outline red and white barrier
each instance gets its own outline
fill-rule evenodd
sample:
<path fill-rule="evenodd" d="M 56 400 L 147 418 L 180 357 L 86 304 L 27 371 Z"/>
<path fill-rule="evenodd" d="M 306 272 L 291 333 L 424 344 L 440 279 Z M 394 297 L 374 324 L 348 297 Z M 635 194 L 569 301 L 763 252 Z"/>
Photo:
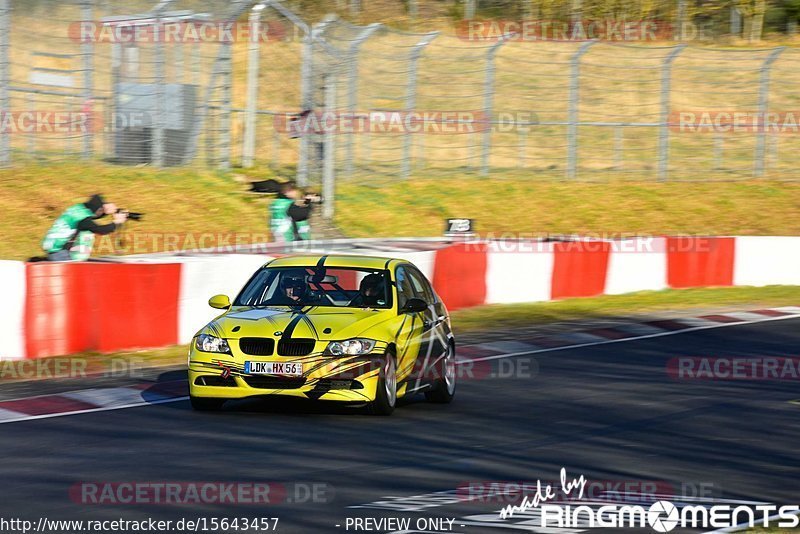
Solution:
<path fill-rule="evenodd" d="M 605 294 L 619 294 L 649 290 L 661 290 L 668 287 L 667 278 L 667 261 L 666 238 L 660 237 L 653 238 L 635 238 L 627 239 L 616 242 L 609 257 L 609 262 L 605 284 Z"/>
<path fill-rule="evenodd" d="M 531 243 L 530 247 L 525 246 L 519 247 L 519 251 L 508 250 L 495 244 L 490 247 L 487 260 L 486 286 L 487 284 L 486 303 L 493 304 L 501 304 L 546 301 L 552 299 L 552 285 L 551 281 L 554 264 L 554 243 L 545 242 L 543 243 Z"/>
<path fill-rule="evenodd" d="M 81 263 L 55 263 L 41 262 L 26 265 L 25 333 L 26 355 L 30 358 L 87 351 L 110 352 L 132 348 L 165 346 L 177 343 L 180 264 Z"/>
<path fill-rule="evenodd" d="M 743 285 L 760 286 L 777 284 L 788 285 L 800 285 L 800 237 L 761 236 L 753 237 L 736 237 L 736 256 L 733 272 L 733 285 Z"/>
<path fill-rule="evenodd" d="M 25 263 L 14 261 L 0 261 L 0 278 L 3 282 L 3 294 L 0 300 L 0 337 L 3 341 L 3 347 L 0 351 L 0 359 L 17 359 L 24 358 L 26 354 L 25 347 L 25 316 L 26 270 Z"/>
<path fill-rule="evenodd" d="M 517 241 L 509 242 L 468 242 L 434 246 L 429 250 L 369 249 L 357 253 L 406 258 L 415 263 L 433 283 L 434 287 L 451 310 L 484 304 L 535 302 L 567 298 L 686 287 L 781 284 L 800 285 L 800 237 L 668 237 L 558 242 Z M 31 263 L 0 261 L 0 273 L 6 289 L 0 305 L 0 334 L 6 343 L 0 358 L 33 358 L 86 351 L 107 352 L 187 343 L 197 330 L 219 313 L 207 306 L 207 299 L 218 292 L 234 296 L 254 271 L 271 258 L 263 254 L 210 254 L 198 256 L 160 257 L 161 263 Z"/>

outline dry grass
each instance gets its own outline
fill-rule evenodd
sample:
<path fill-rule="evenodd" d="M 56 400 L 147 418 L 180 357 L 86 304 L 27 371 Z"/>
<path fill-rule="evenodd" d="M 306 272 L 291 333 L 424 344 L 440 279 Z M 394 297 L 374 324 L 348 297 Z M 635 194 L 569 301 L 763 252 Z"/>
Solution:
<path fill-rule="evenodd" d="M 57 216 L 69 205 L 84 201 L 91 193 L 100 192 L 123 208 L 146 213 L 143 221 L 128 223 L 128 244 L 132 245 L 135 234 L 152 236 L 142 242 L 140 252 L 151 252 L 149 243 L 163 244 L 164 234 L 180 235 L 192 233 L 239 235 L 244 242 L 263 241 L 268 232 L 266 202 L 242 192 L 244 188 L 229 175 L 187 169 L 158 171 L 151 168 L 122 168 L 110 165 L 75 163 L 52 165 L 27 165 L 17 169 L 0 171 L 0 225 L 4 237 L 0 242 L 0 259 L 22 259 L 42 254 L 39 244 L 45 233 Z M 97 242 L 95 252 L 108 255 L 112 240 Z"/>
<path fill-rule="evenodd" d="M 458 172 L 436 179 L 419 176 L 412 180 L 372 189 L 348 181 L 338 186 L 335 223 L 346 236 L 359 237 L 441 236 L 445 217 L 467 217 L 477 219 L 477 229 L 481 234 L 510 232 L 527 235 L 564 234 L 658 235 L 663 234 L 752 235 L 800 235 L 800 184 L 751 182 L 707 184 L 699 183 L 634 184 L 621 182 L 602 184 L 572 184 L 549 181 L 531 181 L 513 174 L 503 179 L 484 179 L 466 172 Z M 148 167 L 120 167 L 96 163 L 33 164 L 0 172 L 0 224 L 5 238 L 0 242 L 0 259 L 23 259 L 40 254 L 39 243 L 53 220 L 69 205 L 81 201 L 94 192 L 101 192 L 123 207 L 146 213 L 145 221 L 129 223 L 129 245 L 137 235 L 149 236 L 136 251 L 163 250 L 164 243 L 153 243 L 152 235 L 196 233 L 233 235 L 245 242 L 265 240 L 267 232 L 267 201 L 245 193 L 246 187 L 236 181 L 233 174 L 183 169 L 156 170 Z M 96 252 L 110 255 L 109 241 L 99 241 Z M 262 178 L 273 174 L 264 168 L 249 174 Z"/>
<path fill-rule="evenodd" d="M 339 186 L 336 221 L 350 236 L 427 236 L 441 234 L 445 217 L 476 218 L 477 230 L 480 234 L 514 232 L 529 235 L 560 234 L 665 235 L 688 234 L 724 235 L 800 235 L 800 184 L 755 182 L 706 184 L 698 183 L 635 184 L 614 182 L 603 184 L 579 184 L 527 180 L 521 175 L 511 175 L 503 179 L 485 179 L 463 172 L 440 178 L 419 177 L 378 188 L 369 188 L 349 183 Z"/>

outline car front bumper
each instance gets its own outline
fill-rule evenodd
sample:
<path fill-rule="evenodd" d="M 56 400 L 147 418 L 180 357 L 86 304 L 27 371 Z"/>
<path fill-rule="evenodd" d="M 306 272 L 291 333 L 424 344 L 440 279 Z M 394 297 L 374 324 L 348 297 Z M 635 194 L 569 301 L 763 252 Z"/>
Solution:
<path fill-rule="evenodd" d="M 267 357 L 259 359 L 267 361 L 303 361 L 303 376 L 291 377 L 244 373 L 244 360 L 235 361 L 229 357 L 191 351 L 188 376 L 190 395 L 199 398 L 238 399 L 250 397 L 274 395 L 353 403 L 374 401 L 377 389 L 381 355 L 373 354 L 347 360 L 322 356 L 298 358 L 286 357 Z M 247 357 L 251 361 L 259 358 Z"/>

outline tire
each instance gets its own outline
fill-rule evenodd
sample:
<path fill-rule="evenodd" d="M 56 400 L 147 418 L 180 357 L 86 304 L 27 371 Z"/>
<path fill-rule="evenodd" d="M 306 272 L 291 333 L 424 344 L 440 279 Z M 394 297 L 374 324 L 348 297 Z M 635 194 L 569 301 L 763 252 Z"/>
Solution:
<path fill-rule="evenodd" d="M 205 398 L 190 396 L 190 400 L 193 410 L 198 411 L 216 411 L 220 409 L 223 405 L 225 401 L 224 399 L 210 398 Z"/>
<path fill-rule="evenodd" d="M 454 345 L 448 344 L 447 352 L 444 358 L 439 361 L 439 375 L 441 378 L 437 379 L 431 389 L 425 391 L 425 397 L 429 402 L 445 404 L 452 402 L 455 395 L 456 385 L 456 377 L 455 354 Z"/>
<path fill-rule="evenodd" d="M 387 352 L 382 360 L 380 369 L 375 398 L 368 406 L 368 412 L 374 415 L 379 415 L 386 416 L 391 415 L 395 408 L 397 399 L 396 359 L 393 353 Z"/>

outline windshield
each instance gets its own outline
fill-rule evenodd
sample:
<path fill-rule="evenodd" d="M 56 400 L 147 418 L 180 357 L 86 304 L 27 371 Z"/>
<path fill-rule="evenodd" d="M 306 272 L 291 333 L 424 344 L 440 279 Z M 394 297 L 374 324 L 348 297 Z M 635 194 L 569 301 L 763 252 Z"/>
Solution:
<path fill-rule="evenodd" d="M 353 268 L 328 268 L 327 267 L 267 267 L 260 270 L 252 277 L 233 303 L 236 306 L 318 306 L 388 308 L 392 306 L 388 271 Z"/>

